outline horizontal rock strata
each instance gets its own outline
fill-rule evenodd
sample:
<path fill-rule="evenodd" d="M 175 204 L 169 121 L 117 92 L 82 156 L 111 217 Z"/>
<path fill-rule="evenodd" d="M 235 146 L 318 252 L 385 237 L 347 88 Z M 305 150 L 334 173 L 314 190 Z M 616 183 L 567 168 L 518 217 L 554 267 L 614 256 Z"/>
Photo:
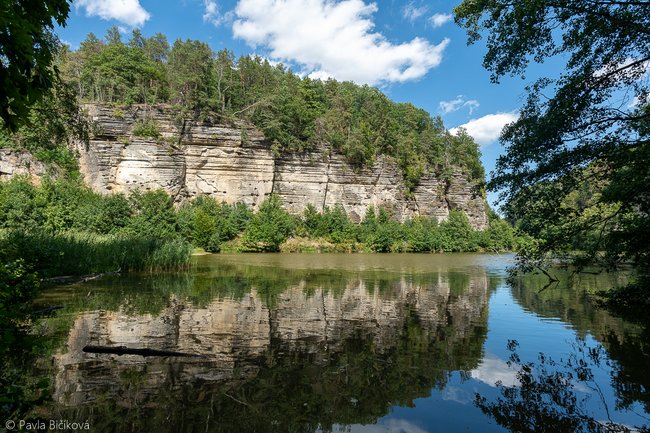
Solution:
<path fill-rule="evenodd" d="M 164 189 L 180 202 L 199 195 L 207 195 L 228 203 L 243 202 L 255 210 L 270 193 L 277 193 L 286 209 L 299 214 L 310 204 L 319 210 L 340 204 L 355 222 L 361 221 L 370 206 L 387 208 L 400 222 L 416 216 L 436 217 L 440 221 L 446 220 L 451 209 L 459 209 L 465 212 L 474 228 L 483 230 L 488 224 L 485 200 L 473 193 L 473 185 L 459 168 L 445 179 L 430 175 L 422 178 L 412 194 L 407 194 L 399 167 L 390 157 L 379 156 L 371 166 L 355 170 L 343 156 L 329 149 L 318 152 L 277 156 L 261 132 L 246 123 L 217 124 L 178 120 L 169 107 L 118 109 L 106 106 L 89 105 L 84 107 L 98 126 L 98 132 L 88 145 L 79 145 L 80 168 L 88 185 L 99 193 L 128 192 L 138 189 L 143 190 Z M 154 138 L 133 136 L 134 125 L 146 119 L 157 125 L 161 136 Z M 0 155 L 0 176 L 25 170 L 23 162 Z"/>
<path fill-rule="evenodd" d="M 35 159 L 31 154 L 10 149 L 0 149 L 0 180 L 7 180 L 15 176 L 24 175 L 38 179 L 46 173 L 46 165 Z"/>

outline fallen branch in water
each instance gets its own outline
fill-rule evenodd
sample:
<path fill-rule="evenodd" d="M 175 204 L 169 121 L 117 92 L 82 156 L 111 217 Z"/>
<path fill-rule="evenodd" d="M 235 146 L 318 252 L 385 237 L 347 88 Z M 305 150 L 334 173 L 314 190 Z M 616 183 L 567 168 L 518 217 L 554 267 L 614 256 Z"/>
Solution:
<path fill-rule="evenodd" d="M 65 307 L 62 305 L 55 305 L 53 306 L 49 306 L 49 307 L 33 311 L 32 314 L 35 315 L 45 315 L 57 310 L 63 309 Z"/>
<path fill-rule="evenodd" d="M 170 357 L 168 356 L 181 357 L 189 357 L 208 358 L 204 355 L 192 354 L 181 352 L 151 349 L 149 348 L 129 348 L 125 346 L 109 347 L 111 346 L 101 346 L 87 345 L 81 350 L 86 353 L 101 353 L 121 355 L 139 355 L 144 357 L 153 356 Z"/>
<path fill-rule="evenodd" d="M 546 270 L 541 266 L 537 266 L 537 269 L 541 271 L 542 273 L 548 277 L 550 282 L 556 282 L 560 280 L 556 277 L 557 276 L 552 275 Z"/>
<path fill-rule="evenodd" d="M 62 276 L 54 277 L 43 279 L 43 282 L 57 284 L 80 283 L 90 281 L 101 278 L 107 276 L 119 275 L 121 273 L 121 269 L 117 269 L 119 270 L 108 272 L 91 274 L 80 276 Z"/>

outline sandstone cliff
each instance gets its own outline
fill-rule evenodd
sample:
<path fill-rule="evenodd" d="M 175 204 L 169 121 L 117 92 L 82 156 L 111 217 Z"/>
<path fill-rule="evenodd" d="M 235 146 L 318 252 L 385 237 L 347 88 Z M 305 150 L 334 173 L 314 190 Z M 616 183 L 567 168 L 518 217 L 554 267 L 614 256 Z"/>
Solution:
<path fill-rule="evenodd" d="M 0 149 L 0 181 L 9 179 L 18 175 L 26 175 L 37 179 L 46 174 L 47 169 L 45 164 L 35 159 L 31 154 L 10 149 Z"/>
<path fill-rule="evenodd" d="M 472 185 L 460 170 L 455 170 L 447 180 L 425 175 L 412 195 L 407 195 L 398 166 L 387 157 L 379 157 L 373 166 L 355 171 L 340 154 L 328 151 L 278 157 L 272 151 L 263 134 L 250 125 L 238 123 L 228 125 L 175 121 L 170 110 L 162 107 L 147 110 L 138 107 L 119 113 L 110 107 L 93 105 L 85 107 L 99 127 L 99 134 L 80 150 L 80 166 L 87 183 L 96 191 L 103 193 L 163 188 L 179 201 L 199 195 L 208 195 L 227 202 L 243 202 L 255 209 L 270 193 L 277 193 L 288 211 L 299 213 L 310 203 L 320 210 L 340 203 L 353 220 L 360 221 L 369 206 L 387 207 L 399 221 L 418 215 L 437 217 L 441 221 L 446 219 L 451 209 L 461 209 L 467 214 L 473 227 L 481 230 L 488 225 L 484 198 L 472 195 Z M 162 139 L 135 137 L 132 132 L 135 123 L 149 117 L 159 126 Z"/>
<path fill-rule="evenodd" d="M 229 203 L 242 202 L 255 209 L 270 193 L 276 193 L 289 211 L 300 214 L 310 203 L 318 210 L 340 204 L 355 222 L 361 221 L 370 206 L 387 208 L 400 221 L 416 216 L 434 216 L 440 221 L 447 219 L 450 210 L 459 209 L 465 212 L 474 228 L 485 229 L 488 223 L 485 200 L 473 194 L 472 184 L 460 169 L 454 169 L 446 179 L 433 176 L 424 176 L 412 194 L 407 194 L 399 167 L 388 157 L 380 156 L 371 167 L 356 170 L 348 164 L 343 156 L 328 149 L 318 152 L 280 156 L 275 155 L 262 133 L 251 125 L 238 122 L 230 124 L 215 124 L 176 120 L 171 110 L 165 107 L 151 108 L 135 107 L 125 111 L 106 106 L 88 105 L 86 109 L 98 127 L 98 132 L 88 145 L 79 145 L 80 168 L 86 182 L 94 191 L 105 194 L 115 192 L 128 193 L 136 189 L 146 190 L 165 189 L 178 202 L 200 195 L 208 195 Z M 0 180 L 17 174 L 42 175 L 46 168 L 28 154 L 0 149 Z M 133 134 L 133 126 L 144 119 L 151 119 L 160 128 L 161 138 L 139 137 Z"/>

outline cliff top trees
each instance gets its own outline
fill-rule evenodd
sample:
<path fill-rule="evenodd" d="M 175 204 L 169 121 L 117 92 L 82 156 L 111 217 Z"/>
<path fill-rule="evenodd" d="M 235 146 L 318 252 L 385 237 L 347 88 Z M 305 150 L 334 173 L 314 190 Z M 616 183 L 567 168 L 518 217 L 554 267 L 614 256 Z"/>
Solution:
<path fill-rule="evenodd" d="M 410 104 L 393 102 L 378 89 L 334 80 L 321 81 L 298 76 L 281 65 L 274 65 L 259 56 L 244 56 L 237 59 L 226 49 L 215 54 L 207 44 L 192 40 L 177 40 L 170 49 L 165 36 L 159 33 L 148 38 L 136 30 L 126 45 L 113 28 L 103 40 L 90 33 L 78 51 L 62 55 L 60 68 L 66 81 L 71 82 L 83 101 L 131 105 L 135 103 L 166 103 L 175 106 L 180 118 L 217 119 L 230 122 L 242 119 L 252 122 L 263 132 L 277 154 L 333 149 L 345 155 L 350 163 L 359 168 L 372 164 L 381 155 L 393 157 L 400 164 L 408 190 L 413 190 L 423 175 L 446 172 L 452 165 L 464 169 L 470 178 L 483 181 L 483 174 L 478 147 L 468 135 L 454 136 L 446 131 L 441 120 Z"/>
<path fill-rule="evenodd" d="M 204 110 L 209 106 L 211 95 L 212 81 L 212 52 L 207 44 L 191 40 L 183 41 L 179 39 L 175 41 L 170 53 L 167 67 L 170 84 L 172 101 L 182 107 L 183 110 L 198 111 Z"/>
<path fill-rule="evenodd" d="M 0 9 L 0 117 L 7 128 L 14 131 L 27 119 L 30 106 L 37 101 L 52 87 L 56 72 L 51 67 L 57 46 L 57 40 L 52 31 L 55 22 L 63 26 L 68 15 L 70 6 L 66 0 L 25 1 L 7 0 Z"/>
<path fill-rule="evenodd" d="M 542 251 L 583 249 L 583 264 L 603 257 L 610 266 L 623 261 L 633 261 L 645 276 L 650 270 L 650 246 L 638 239 L 648 239 L 650 203 L 648 166 L 650 162 L 649 139 L 650 121 L 648 71 L 650 64 L 650 1 L 632 1 L 564 0 L 508 2 L 503 0 L 466 0 L 455 9 L 457 22 L 468 30 L 470 43 L 480 38 L 483 30 L 489 31 L 484 66 L 490 70 L 494 81 L 507 74 L 523 74 L 531 60 L 538 62 L 556 56 L 566 59 L 566 68 L 559 76 L 541 79 L 529 87 L 528 98 L 517 121 L 505 128 L 502 137 L 507 146 L 488 185 L 491 189 L 502 189 L 508 215 L 543 240 Z M 582 200 L 573 200 L 571 195 L 588 190 L 592 191 Z"/>

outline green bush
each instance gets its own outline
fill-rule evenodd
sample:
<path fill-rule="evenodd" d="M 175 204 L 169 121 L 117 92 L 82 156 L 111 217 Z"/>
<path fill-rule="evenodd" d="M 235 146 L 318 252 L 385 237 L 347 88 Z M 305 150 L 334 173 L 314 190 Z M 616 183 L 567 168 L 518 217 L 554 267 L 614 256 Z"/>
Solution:
<path fill-rule="evenodd" d="M 164 190 L 156 190 L 143 192 L 139 191 L 133 192 L 129 198 L 130 205 L 132 210 L 132 215 L 124 229 L 127 233 L 148 237 L 153 237 L 163 239 L 172 238 L 178 236 L 178 223 L 176 219 L 176 214 L 171 197 Z"/>
<path fill-rule="evenodd" d="M 324 238 L 334 243 L 341 243 L 355 240 L 356 236 L 356 230 L 355 226 L 350 220 L 344 209 L 340 204 L 332 208 L 326 207 L 323 213 L 317 212 L 314 206 L 309 204 L 303 213 L 302 219 L 299 221 L 307 236 L 313 238 Z"/>
<path fill-rule="evenodd" d="M 181 232 L 184 238 L 190 240 L 195 246 L 200 247 L 209 252 L 219 252 L 222 243 L 232 240 L 248 226 L 252 213 L 244 204 L 240 203 L 233 205 L 218 202 L 212 197 L 199 196 L 192 201 L 183 205 L 178 212 L 178 219 Z"/>
<path fill-rule="evenodd" d="M 516 249 L 516 239 L 515 234 L 511 226 L 503 219 L 492 219 L 486 232 L 486 238 L 487 242 L 483 245 L 486 250 L 491 251 L 507 251 Z"/>
<path fill-rule="evenodd" d="M 295 236 L 303 239 L 288 246 L 284 250 L 305 248 L 322 249 L 311 244 L 309 239 L 328 246 L 322 248 L 344 251 L 365 250 L 375 252 L 428 252 L 509 251 L 526 244 L 526 239 L 516 234 L 508 223 L 494 215 L 490 219 L 489 227 L 483 231 L 473 230 L 466 215 L 461 210 L 452 210 L 447 221 L 438 224 L 436 218 L 418 217 L 401 223 L 393 219 L 388 210 L 369 207 L 361 224 L 353 224 L 341 205 L 319 212 L 310 204 L 300 217 L 290 215 L 281 207 L 279 199 L 275 195 L 266 200 L 255 215 L 242 203 L 231 205 L 206 196 L 200 196 L 175 209 L 171 197 L 162 190 L 132 193 L 130 197 L 119 194 L 104 196 L 92 192 L 77 179 L 44 180 L 40 187 L 35 187 L 28 179 L 18 177 L 8 182 L 0 182 L 0 228 L 22 231 L 44 230 L 50 233 L 82 232 L 99 235 L 122 235 L 127 237 L 165 240 L 182 239 L 209 252 L 218 252 L 222 250 L 277 251 L 289 236 Z"/>
<path fill-rule="evenodd" d="M 44 222 L 43 211 L 45 200 L 39 196 L 38 191 L 32 184 L 27 177 L 14 177 L 11 181 L 0 183 L 0 227 L 4 228 L 28 230 L 34 229 L 42 226 Z"/>
<path fill-rule="evenodd" d="M 436 242 L 436 235 L 439 230 L 439 227 L 436 219 L 432 218 L 418 217 L 405 223 L 406 238 L 409 240 L 410 247 L 410 251 L 415 252 L 434 252 L 440 250 L 439 242 Z"/>
<path fill-rule="evenodd" d="M 258 212 L 253 215 L 250 223 L 244 233 L 243 241 L 243 245 L 246 251 L 280 251 L 280 246 L 291 234 L 294 227 L 294 221 L 291 215 L 281 207 L 280 201 L 277 195 L 272 195 L 262 203 Z"/>
<path fill-rule="evenodd" d="M 116 233 L 128 225 L 132 214 L 132 210 L 128 200 L 123 194 L 116 194 L 104 197 L 99 201 L 97 209 L 97 220 L 92 230 L 102 234 Z"/>
<path fill-rule="evenodd" d="M 475 251 L 479 250 L 478 239 L 474 236 L 474 232 L 465 213 L 457 210 L 450 211 L 448 219 L 440 224 L 441 251 L 452 252 L 464 252 Z"/>
<path fill-rule="evenodd" d="M 36 159 L 46 163 L 55 164 L 66 172 L 69 173 L 78 169 L 78 160 L 76 154 L 68 148 L 64 146 L 58 146 L 60 147 L 48 148 L 41 148 L 34 152 L 34 156 Z"/>
<path fill-rule="evenodd" d="M 144 137 L 148 137 L 156 139 L 160 138 L 161 136 L 160 128 L 157 122 L 153 119 L 146 119 L 142 120 L 138 120 L 134 125 L 131 133 L 135 136 Z"/>
<path fill-rule="evenodd" d="M 92 200 L 95 194 L 85 187 L 80 179 L 59 179 L 55 181 L 45 178 L 38 192 L 44 204 L 42 211 L 44 218 L 44 228 L 55 231 L 69 229 L 74 226 L 78 210 L 82 204 Z"/>

